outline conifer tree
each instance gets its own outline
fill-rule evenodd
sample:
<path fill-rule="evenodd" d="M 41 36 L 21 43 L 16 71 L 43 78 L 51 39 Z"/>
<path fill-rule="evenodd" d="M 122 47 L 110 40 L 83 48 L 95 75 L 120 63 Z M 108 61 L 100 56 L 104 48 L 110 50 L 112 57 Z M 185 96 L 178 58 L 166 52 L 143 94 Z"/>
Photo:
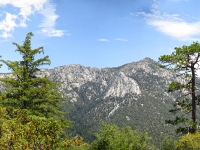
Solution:
<path fill-rule="evenodd" d="M 176 125 L 181 123 L 186 125 L 185 127 L 183 126 L 179 126 L 179 128 L 175 131 L 184 133 L 185 132 L 195 133 L 197 130 L 197 125 L 196 106 L 200 104 L 200 96 L 197 94 L 198 90 L 196 77 L 197 79 L 197 72 L 199 68 L 200 56 L 200 43 L 196 42 L 194 42 L 189 46 L 175 47 L 175 51 L 170 55 L 164 55 L 159 58 L 159 62 L 162 64 L 161 67 L 165 67 L 174 70 L 177 75 L 185 78 L 184 82 L 179 82 L 175 81 L 171 83 L 169 87 L 168 92 L 174 92 L 178 91 L 180 95 L 176 100 L 174 106 L 175 108 L 169 111 L 175 114 L 178 114 L 175 119 L 176 120 L 166 120 L 166 122 L 171 124 Z M 187 114 L 191 114 L 191 119 L 188 119 L 188 118 Z"/>
<path fill-rule="evenodd" d="M 7 65 L 12 72 L 12 77 L 8 77 L 0 79 L 5 85 L 5 89 L 1 94 L 1 105 L 7 108 L 8 112 L 12 112 L 13 109 L 27 109 L 30 114 L 50 118 L 48 117 L 53 117 L 57 116 L 61 114 L 60 107 L 60 103 L 64 99 L 59 91 L 59 83 L 54 82 L 50 81 L 47 77 L 36 77 L 36 73 L 40 71 L 39 67 L 46 65 L 50 65 L 50 60 L 48 56 L 43 57 L 36 60 L 35 57 L 38 54 L 44 53 L 43 46 L 35 49 L 31 49 L 31 37 L 33 36 L 32 32 L 27 34 L 23 45 L 18 45 L 17 43 L 13 43 L 17 48 L 16 52 L 18 52 L 22 56 L 22 60 L 20 61 L 0 60 L 3 64 Z"/>

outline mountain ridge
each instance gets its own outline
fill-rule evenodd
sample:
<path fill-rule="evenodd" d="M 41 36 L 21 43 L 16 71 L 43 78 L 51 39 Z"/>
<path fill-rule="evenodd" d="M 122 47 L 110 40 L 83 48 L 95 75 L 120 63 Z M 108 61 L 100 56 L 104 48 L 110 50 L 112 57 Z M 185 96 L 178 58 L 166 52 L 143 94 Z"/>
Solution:
<path fill-rule="evenodd" d="M 56 67 L 52 69 L 43 69 L 39 72 L 37 72 L 36 76 L 41 77 L 45 76 L 45 75 L 53 81 L 62 83 L 60 89 L 66 98 L 70 99 L 70 101 L 66 101 L 63 105 L 64 106 L 63 110 L 70 113 L 65 117 L 75 122 L 74 125 L 69 134 L 78 134 L 88 141 L 92 141 L 94 137 L 93 133 L 98 131 L 101 122 L 105 121 L 110 123 L 114 123 L 122 127 L 128 125 L 135 129 L 145 131 L 143 130 L 148 130 L 149 134 L 154 137 L 155 142 L 161 141 L 164 136 L 169 135 L 174 135 L 174 131 L 175 127 L 165 124 L 165 119 L 173 118 L 168 111 L 172 106 L 173 101 L 175 100 L 175 96 L 167 92 L 169 83 L 174 80 L 181 81 L 183 80 L 168 69 L 157 69 L 158 62 L 148 57 L 147 57 L 139 61 L 125 64 L 121 66 L 112 68 L 98 68 L 86 67 L 79 64 L 75 64 Z M 0 74 L 0 77 L 11 76 L 11 74 Z"/>
<path fill-rule="evenodd" d="M 75 122 L 72 133 L 76 134 L 77 133 L 84 137 L 86 140 L 91 141 L 91 138 L 94 138 L 91 131 L 98 131 L 101 121 L 118 124 L 120 127 L 127 125 L 131 126 L 134 129 L 143 130 L 150 130 L 149 134 L 154 137 L 155 141 L 160 141 L 166 135 L 174 135 L 174 129 L 176 128 L 164 123 L 166 119 L 172 118 L 168 111 L 172 106 L 173 101 L 175 100 L 175 96 L 167 92 L 169 83 L 174 80 L 180 81 L 183 79 L 175 77 L 177 76 L 169 70 L 156 68 L 159 63 L 148 57 L 139 61 L 125 64 L 121 66 L 112 68 L 96 68 L 86 67 L 79 65 L 69 65 L 62 67 L 55 68 L 48 76 L 51 80 L 56 81 L 63 82 L 62 88 L 65 96 L 71 99 L 71 103 L 66 103 L 65 110 L 69 111 L 67 118 Z"/>

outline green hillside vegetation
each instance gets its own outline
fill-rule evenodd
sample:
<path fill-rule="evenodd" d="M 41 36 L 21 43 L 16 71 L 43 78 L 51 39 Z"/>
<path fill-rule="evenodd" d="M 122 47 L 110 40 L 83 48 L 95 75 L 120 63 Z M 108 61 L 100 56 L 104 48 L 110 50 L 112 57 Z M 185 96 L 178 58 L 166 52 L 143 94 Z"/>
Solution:
<path fill-rule="evenodd" d="M 146 78 L 146 81 L 139 76 L 131 76 L 131 78 L 137 78 L 137 82 L 141 84 L 141 88 L 151 92 L 144 92 L 142 96 L 135 101 L 125 101 L 123 105 L 119 108 L 118 113 L 112 115 L 108 117 L 103 112 L 101 115 L 107 118 L 106 122 L 90 120 L 85 118 L 77 117 L 79 113 L 85 114 L 89 110 L 93 111 L 93 106 L 99 106 L 99 109 L 105 109 L 103 104 L 107 101 L 116 101 L 121 102 L 123 98 L 117 98 L 108 97 L 104 99 L 98 99 L 96 102 L 88 101 L 86 96 L 84 95 L 86 87 L 82 87 L 80 90 L 74 89 L 81 95 L 81 99 L 85 104 L 89 104 L 85 109 L 81 102 L 73 104 L 77 105 L 76 109 L 69 104 L 70 102 L 63 95 L 60 89 L 62 83 L 54 82 L 45 76 L 41 77 L 36 76 L 37 72 L 40 71 L 40 67 L 44 65 L 50 65 L 50 60 L 48 56 L 35 60 L 35 56 L 44 52 L 42 47 L 31 49 L 31 39 L 33 35 L 31 32 L 27 34 L 23 45 L 18 45 L 17 43 L 13 43 L 17 48 L 16 52 L 22 55 L 22 61 L 0 60 L 4 64 L 12 71 L 12 76 L 0 79 L 5 88 L 0 94 L 0 149 L 5 150 L 49 150 L 53 149 L 58 150 L 156 150 L 160 149 L 165 150 L 196 150 L 200 149 L 200 134 L 197 129 L 196 114 L 196 107 L 189 98 L 189 94 L 183 101 L 177 101 L 179 108 L 186 108 L 186 110 L 195 113 L 195 119 L 193 114 L 192 119 L 188 124 L 190 129 L 188 133 L 184 132 L 177 138 L 172 131 L 174 129 L 172 125 L 167 125 L 158 130 L 159 122 L 164 124 L 164 118 L 167 118 L 168 109 L 172 108 L 171 103 L 164 98 L 165 95 L 157 92 L 159 87 L 152 86 L 156 80 L 162 80 L 155 75 L 148 75 L 148 77 L 152 76 L 152 78 Z M 176 83 L 172 86 L 173 82 L 169 87 L 170 92 L 176 90 L 181 90 L 185 88 L 194 92 L 195 86 L 191 85 L 184 85 Z M 184 51 L 186 49 L 190 55 L 199 57 L 199 43 L 194 43 L 189 47 L 183 47 Z M 159 61 L 174 63 L 178 63 L 167 56 L 162 56 Z M 181 57 L 179 61 L 179 66 L 188 65 L 183 59 L 186 53 L 182 53 Z M 129 99 L 138 96 L 130 93 L 125 95 L 123 99 Z M 97 90 L 99 86 L 92 82 L 85 84 Z M 195 104 L 199 104 L 199 96 L 195 94 Z M 148 119 L 153 110 L 154 117 L 150 120 Z M 164 117 L 160 117 L 159 113 L 162 109 Z M 187 74 L 186 78 L 190 77 L 194 81 L 194 77 Z M 132 103 L 132 107 L 128 107 L 127 103 Z M 73 118 L 73 123 L 68 119 L 66 118 Z M 191 64 L 199 61 L 189 61 Z M 139 125 L 143 122 L 145 122 L 144 126 Z M 119 68 L 112 69 L 117 72 Z M 132 113 L 135 117 L 130 119 Z M 99 93 L 92 98 L 97 98 Z M 72 113 L 66 114 L 67 110 Z M 120 114 L 127 117 L 122 118 Z M 177 123 L 184 123 L 177 120 Z M 111 104 L 109 107 L 114 108 Z M 99 130 L 96 132 L 96 127 Z M 175 49 L 181 51 L 181 49 Z M 175 109 L 175 111 L 180 109 Z M 91 112 L 91 117 L 93 117 Z M 170 122 L 175 125 L 175 123 Z"/>
<path fill-rule="evenodd" d="M 140 70 L 140 72 L 131 76 L 131 78 L 136 79 L 136 80 L 143 91 L 140 97 L 136 100 L 130 100 L 137 96 L 131 93 L 123 96 L 125 97 L 108 97 L 104 99 L 98 99 L 99 96 L 92 98 L 96 100 L 88 100 L 86 96 L 74 103 L 67 102 L 65 106 L 65 110 L 71 112 L 66 117 L 74 122 L 73 126 L 70 133 L 77 134 L 81 135 L 87 142 L 92 142 L 95 137 L 94 134 L 99 128 L 102 120 L 106 122 L 112 124 L 116 124 L 120 127 L 131 126 L 133 130 L 147 131 L 150 136 L 154 138 L 153 143 L 157 145 L 167 136 L 176 136 L 175 131 L 174 133 L 175 128 L 171 125 L 165 123 L 165 119 L 169 119 L 173 117 L 168 111 L 168 110 L 173 108 L 171 100 L 165 96 L 165 89 L 164 82 L 161 78 L 156 75 L 151 74 L 147 74 L 143 76 L 145 74 L 143 70 Z M 75 90 L 79 95 L 83 95 L 87 92 L 88 86 L 93 87 L 99 87 L 94 83 L 87 84 L 81 87 L 80 90 Z M 109 112 L 113 109 L 113 103 L 120 103 L 124 101 L 122 100 L 126 100 L 118 109 L 114 114 L 109 117 L 107 117 Z M 154 83 L 157 81 L 163 83 L 158 86 L 157 87 Z M 97 112 L 94 112 L 95 108 L 98 108 Z M 87 117 L 82 115 L 80 114 L 87 114 Z M 107 118 L 105 121 L 103 118 Z M 131 120 L 127 120 L 128 117 Z"/>

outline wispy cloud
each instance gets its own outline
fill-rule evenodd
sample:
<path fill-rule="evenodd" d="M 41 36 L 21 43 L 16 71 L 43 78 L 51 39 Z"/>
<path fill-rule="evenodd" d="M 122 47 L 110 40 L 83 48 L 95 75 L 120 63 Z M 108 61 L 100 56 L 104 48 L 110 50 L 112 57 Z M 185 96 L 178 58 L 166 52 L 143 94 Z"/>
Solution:
<path fill-rule="evenodd" d="M 121 38 L 117 38 L 114 40 L 125 42 L 129 41 L 128 40 Z"/>
<path fill-rule="evenodd" d="M 4 39 L 0 41 L 0 43 L 8 42 L 10 40 L 6 39 Z"/>
<path fill-rule="evenodd" d="M 190 1 L 188 0 L 169 0 L 168 1 L 175 2 L 186 1 Z"/>
<path fill-rule="evenodd" d="M 160 32 L 166 35 L 170 36 L 179 40 L 187 41 L 188 40 L 197 40 L 196 36 L 200 35 L 200 21 L 192 22 L 188 22 L 181 18 L 179 14 L 173 14 L 163 13 L 158 10 L 158 7 L 156 3 L 156 0 L 154 0 L 152 4 L 152 8 L 151 13 L 147 13 L 143 11 L 142 12 L 138 12 L 138 14 L 143 16 L 145 19 L 147 24 L 153 27 Z"/>
<path fill-rule="evenodd" d="M 111 42 L 107 39 L 103 38 L 99 39 L 98 40 L 98 41 L 105 42 Z"/>
<path fill-rule="evenodd" d="M 56 21 L 59 17 L 55 12 L 56 11 L 55 6 L 55 5 L 51 3 L 47 3 L 44 5 L 44 9 L 40 12 L 44 17 L 43 21 L 42 22 L 42 23 L 38 26 L 42 28 L 42 32 L 46 34 L 50 37 L 62 37 L 66 32 L 66 35 L 71 35 L 69 34 L 68 34 L 66 30 L 59 30 L 55 29 Z"/>
<path fill-rule="evenodd" d="M 41 25 L 42 29 L 42 31 L 51 37 L 52 36 L 59 36 L 59 37 L 63 35 L 65 31 L 61 30 L 56 30 L 55 28 L 55 24 L 56 20 L 58 17 L 55 13 L 55 6 L 50 3 L 49 0 L 0 0 L 0 7 L 6 7 L 4 6 L 10 5 L 14 7 L 15 8 L 19 9 L 19 13 L 13 14 L 12 14 L 9 12 L 5 12 L 5 10 L 3 14 L 0 14 L 2 19 L 2 17 L 5 13 L 5 17 L 0 22 L 0 37 L 7 39 L 8 38 L 12 36 L 12 33 L 16 28 L 21 27 L 27 27 L 27 21 L 30 21 L 29 16 L 35 13 L 36 12 L 40 12 L 43 14 L 44 18 L 44 19 Z M 48 13 L 49 17 L 46 16 L 48 15 L 44 13 Z M 44 26 L 47 25 L 47 22 L 49 23 L 48 26 Z"/>
<path fill-rule="evenodd" d="M 126 42 L 129 40 L 121 38 L 117 38 L 113 40 L 117 41 Z M 103 38 L 99 39 L 98 40 L 98 41 L 103 42 L 111 42 L 111 40 Z"/>

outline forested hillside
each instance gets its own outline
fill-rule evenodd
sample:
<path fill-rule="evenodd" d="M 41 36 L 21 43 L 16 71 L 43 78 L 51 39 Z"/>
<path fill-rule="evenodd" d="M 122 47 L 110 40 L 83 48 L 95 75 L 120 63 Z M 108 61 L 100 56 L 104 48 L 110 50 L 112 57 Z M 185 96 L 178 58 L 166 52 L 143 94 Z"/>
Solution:
<path fill-rule="evenodd" d="M 55 68 L 51 70 L 43 70 L 43 73 L 37 75 L 41 76 L 45 74 L 53 81 L 62 82 L 61 89 L 66 97 L 70 99 L 70 101 L 64 103 L 64 111 L 69 113 L 66 118 L 74 122 L 73 128 L 71 130 L 70 134 L 75 135 L 77 134 L 81 136 L 87 141 L 91 142 L 94 138 L 94 132 L 97 132 L 102 121 L 119 125 L 121 127 L 128 125 L 135 129 L 142 131 L 147 131 L 154 139 L 155 144 L 162 141 L 165 136 L 171 135 L 175 135 L 174 131 L 176 127 L 165 123 L 165 120 L 173 118 L 173 117 L 168 111 L 172 108 L 176 95 L 173 95 L 167 92 L 169 83 L 175 80 L 182 82 L 185 81 L 168 70 L 155 68 L 159 64 L 150 58 L 146 58 L 138 62 L 135 62 L 114 68 L 104 68 L 102 69 L 86 67 L 79 65 L 69 65 Z"/>

